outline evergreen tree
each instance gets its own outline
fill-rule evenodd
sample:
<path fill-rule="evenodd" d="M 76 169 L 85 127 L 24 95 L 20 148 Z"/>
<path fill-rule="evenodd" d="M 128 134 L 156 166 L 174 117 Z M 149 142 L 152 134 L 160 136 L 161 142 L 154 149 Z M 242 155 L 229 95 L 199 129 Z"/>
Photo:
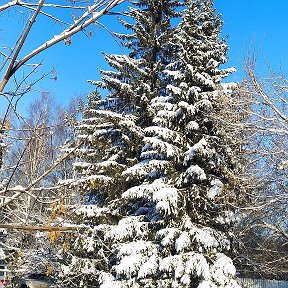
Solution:
<path fill-rule="evenodd" d="M 162 73 L 173 55 L 172 51 L 176 47 L 171 41 L 174 30 L 170 24 L 170 19 L 179 15 L 175 11 L 180 4 L 176 1 L 141 1 L 133 3 L 134 5 L 127 14 L 132 24 L 122 20 L 121 22 L 124 26 L 133 31 L 131 35 L 116 34 L 131 51 L 128 55 L 104 55 L 113 70 L 109 71 L 102 71 L 102 81 L 90 81 L 98 87 L 107 89 L 110 93 L 105 99 L 101 99 L 97 90 L 88 95 L 88 102 L 82 119 L 77 128 L 78 132 L 78 144 L 83 143 L 75 152 L 76 159 L 74 166 L 77 173 L 77 180 L 73 183 L 75 204 L 72 208 L 76 210 L 73 222 L 83 225 L 83 231 L 73 239 L 73 244 L 69 250 L 60 252 L 63 256 L 62 275 L 62 284 L 71 287 L 98 287 L 107 277 L 111 277 L 111 268 L 115 260 L 113 242 L 108 236 L 109 232 L 129 211 L 133 205 L 121 199 L 122 193 L 131 187 L 131 181 L 127 181 L 124 171 L 131 167 L 139 161 L 143 142 L 144 133 L 143 129 L 151 123 L 153 116 L 148 108 L 150 100 L 164 92 L 166 84 L 164 80 L 169 78 Z M 79 200 L 86 205 L 79 206 Z"/>
<path fill-rule="evenodd" d="M 132 52 L 128 55 L 104 55 L 114 71 L 103 71 L 103 81 L 93 83 L 111 92 L 105 100 L 96 100 L 97 107 L 88 106 L 91 115 L 86 114 L 79 129 L 87 131 L 77 136 L 89 142 L 78 156 L 87 161 L 75 163 L 87 176 L 77 181 L 86 184 L 85 197 L 91 193 L 91 189 L 97 193 L 95 205 L 83 206 L 78 210 L 77 215 L 83 215 L 81 221 L 90 227 L 85 234 L 76 239 L 77 255 L 91 260 L 82 262 L 82 267 L 76 267 L 75 254 L 72 258 L 70 266 L 66 266 L 66 275 L 76 274 L 80 271 L 85 274 L 79 287 L 196 287 L 238 287 L 234 279 L 235 269 L 228 255 L 232 245 L 229 240 L 229 227 L 233 221 L 233 212 L 228 209 L 229 201 L 237 192 L 231 184 L 237 165 L 223 135 L 218 132 L 210 113 L 217 103 L 215 99 L 223 92 L 220 82 L 232 70 L 219 68 L 226 60 L 227 45 L 218 38 L 222 23 L 219 16 L 215 16 L 212 1 L 206 0 L 184 1 L 187 7 L 182 14 L 182 20 L 176 29 L 170 26 L 171 18 L 177 16 L 176 8 L 181 6 L 178 1 L 151 1 L 137 1 L 129 14 L 135 22 L 131 24 L 123 21 L 123 25 L 132 30 L 133 35 L 118 35 Z M 101 165 L 112 158 L 117 164 Z M 95 179 L 109 177 L 104 181 L 93 184 Z"/>

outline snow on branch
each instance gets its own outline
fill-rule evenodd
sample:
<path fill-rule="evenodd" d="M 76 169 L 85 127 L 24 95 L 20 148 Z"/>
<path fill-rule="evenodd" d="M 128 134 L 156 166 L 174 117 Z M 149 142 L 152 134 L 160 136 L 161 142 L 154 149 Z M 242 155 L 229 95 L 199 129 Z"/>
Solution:
<path fill-rule="evenodd" d="M 69 39 L 75 34 L 83 30 L 90 25 L 94 23 L 101 17 L 106 14 L 112 9 L 123 2 L 125 0 L 111 0 L 107 1 L 101 0 L 95 2 L 92 6 L 88 6 L 84 11 L 82 15 L 76 20 L 68 28 L 64 30 L 59 34 L 48 40 L 29 53 L 25 55 L 22 59 L 18 59 L 18 57 L 30 32 L 31 29 L 35 23 L 37 16 L 44 13 L 47 16 L 59 22 L 60 20 L 55 18 L 54 16 L 46 13 L 42 11 L 42 8 L 45 7 L 45 0 L 40 0 L 38 4 L 34 4 L 35 8 L 30 6 L 23 2 L 21 2 L 17 1 L 11 1 L 4 5 L 0 6 L 0 12 L 11 7 L 18 5 L 34 10 L 34 13 L 31 18 L 27 23 L 27 27 L 24 31 L 23 35 L 20 35 L 18 40 L 16 43 L 14 53 L 7 58 L 5 62 L 9 60 L 9 64 L 5 73 L 1 80 L 0 85 L 0 93 L 1 93 L 12 76 L 17 70 L 25 64 L 31 59 L 45 50 L 58 43 L 61 41 Z M 60 6 L 51 4 L 51 6 L 55 8 Z M 60 5 L 61 9 L 63 7 Z M 66 8 L 66 6 L 62 6 Z M 68 23 L 65 24 L 69 25 Z"/>
<path fill-rule="evenodd" d="M 31 52 L 22 58 L 17 65 L 12 69 L 15 71 L 17 70 L 24 64 L 36 55 L 47 49 L 52 46 L 70 37 L 80 31 L 84 29 L 91 24 L 96 22 L 99 18 L 105 14 L 116 6 L 123 2 L 123 0 L 115 0 L 113 1 L 104 1 L 96 2 L 93 6 L 89 7 L 87 11 L 73 24 L 67 29 L 55 36 L 51 39 L 47 41 Z M 99 11 L 96 10 L 100 8 L 99 7 L 103 6 L 103 2 L 107 3 L 107 5 Z"/>

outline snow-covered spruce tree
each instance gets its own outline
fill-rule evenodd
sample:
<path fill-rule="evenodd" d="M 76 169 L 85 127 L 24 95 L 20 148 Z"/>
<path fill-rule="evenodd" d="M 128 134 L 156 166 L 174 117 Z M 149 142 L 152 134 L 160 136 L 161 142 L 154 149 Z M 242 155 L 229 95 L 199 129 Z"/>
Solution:
<path fill-rule="evenodd" d="M 214 16 L 213 1 L 186 1 L 187 7 L 183 14 L 183 19 L 179 26 L 179 31 L 176 35 L 180 46 L 179 59 L 167 67 L 166 73 L 171 77 L 171 84 L 167 86 L 167 94 L 165 98 L 153 99 L 152 105 L 155 109 L 154 123 L 160 128 L 166 128 L 177 133 L 172 139 L 166 136 L 154 134 L 155 139 L 147 138 L 144 148 L 146 158 L 155 154 L 155 150 L 171 163 L 170 156 L 175 162 L 174 167 L 149 185 L 157 184 L 150 191 L 142 184 L 123 194 L 129 199 L 140 196 L 145 197 L 155 202 L 164 224 L 162 229 L 157 232 L 155 239 L 160 242 L 160 248 L 156 257 L 160 274 L 163 282 L 157 280 L 157 285 L 180 287 L 232 287 L 237 285 L 234 279 L 235 269 L 228 255 L 231 248 L 229 229 L 234 220 L 233 212 L 229 208 L 229 204 L 237 194 L 238 187 L 234 187 L 234 175 L 239 169 L 232 151 L 227 145 L 231 139 L 225 139 L 226 135 L 219 132 L 216 124 L 210 116 L 217 103 L 217 98 L 224 93 L 220 81 L 235 69 L 219 69 L 219 65 L 225 63 L 227 46 L 219 37 L 222 22 L 219 16 Z M 164 184 L 163 188 L 159 187 L 159 180 Z M 144 273 L 150 274 L 152 270 L 147 269 Z M 146 264 L 140 263 L 140 273 L 142 268 Z M 159 137 L 162 142 L 159 146 Z M 177 144 L 176 139 L 181 139 Z M 167 184 L 171 187 L 167 190 Z"/>
<path fill-rule="evenodd" d="M 79 233 L 77 233 L 69 239 L 64 239 L 63 248 L 60 254 L 63 259 L 61 268 L 62 272 L 60 275 L 61 287 L 99 287 L 99 272 L 108 270 L 110 250 L 109 243 L 104 243 L 103 234 L 106 230 L 107 223 L 112 224 L 118 223 L 119 217 L 108 205 L 121 197 L 125 184 L 121 175 L 122 171 L 135 162 L 135 150 L 138 139 L 138 130 L 133 128 L 133 115 L 122 115 L 119 111 L 122 102 L 112 97 L 102 101 L 97 90 L 87 95 L 87 103 L 81 120 L 76 128 L 77 139 L 73 145 L 65 150 L 74 149 L 75 160 L 73 165 L 76 179 L 64 181 L 67 185 L 70 181 L 71 199 L 72 204 L 67 213 L 73 215 L 68 222 L 82 226 Z"/>
<path fill-rule="evenodd" d="M 235 269 L 231 260 L 228 256 L 231 246 L 228 229 L 234 216 L 228 207 L 230 199 L 236 192 L 231 182 L 238 163 L 233 163 L 233 155 L 222 136 L 217 130 L 209 113 L 220 93 L 224 93 L 220 81 L 234 69 L 220 70 L 219 65 L 226 62 L 227 45 L 218 38 L 222 23 L 219 16 L 215 16 L 212 1 L 186 1 L 187 8 L 183 14 L 183 19 L 179 26 L 176 36 L 179 47 L 177 60 L 170 58 L 170 63 L 162 64 L 167 66 L 164 71 L 166 87 L 156 92 L 150 100 L 146 108 L 153 117 L 152 123 L 143 128 L 144 132 L 143 145 L 138 163 L 123 172 L 128 188 L 121 196 L 126 200 L 126 211 L 119 223 L 106 234 L 106 239 L 114 241 L 113 250 L 115 258 L 111 272 L 112 280 L 109 280 L 101 287 L 238 287 L 234 279 Z"/>
<path fill-rule="evenodd" d="M 110 230 L 129 212 L 130 204 L 124 205 L 121 198 L 124 191 L 131 187 L 131 181 L 126 181 L 126 175 L 121 173 L 140 161 L 140 157 L 144 134 L 143 129 L 152 124 L 153 115 L 147 107 L 151 99 L 165 91 L 165 79 L 169 79 L 163 72 L 167 64 L 171 62 L 170 58 L 175 54 L 170 52 L 176 47 L 171 41 L 174 30 L 170 24 L 170 20 L 178 14 L 174 11 L 179 5 L 178 1 L 139 1 L 127 14 L 133 24 L 123 21 L 123 25 L 132 31 L 132 35 L 117 35 L 123 40 L 123 44 L 131 50 L 130 55 L 105 55 L 106 60 L 114 69 L 110 71 L 102 71 L 103 77 L 101 82 L 91 81 L 95 85 L 108 90 L 109 94 L 105 99 L 101 99 L 96 91 L 89 95 L 87 106 L 82 119 L 78 126 L 78 141 L 84 143 L 75 152 L 77 160 L 74 164 L 77 174 L 75 199 L 81 198 L 86 204 L 76 208 L 74 222 L 83 225 L 83 232 L 76 237 L 74 244 L 63 254 L 62 277 L 62 284 L 71 287 L 99 287 L 104 280 L 106 275 L 110 275 L 111 268 L 116 260 L 114 250 L 114 241 L 109 239 L 108 235 Z"/>
<path fill-rule="evenodd" d="M 72 278 L 79 287 L 237 287 L 234 279 L 235 269 L 229 256 L 230 244 L 228 231 L 233 215 L 228 209 L 229 200 L 235 193 L 230 182 L 237 165 L 233 161 L 233 153 L 226 147 L 226 143 L 209 114 L 219 93 L 223 93 L 220 81 L 232 71 L 219 69 L 219 65 L 225 62 L 227 47 L 219 38 L 221 23 L 219 16 L 215 16 L 211 1 L 186 1 L 187 6 L 177 30 L 171 29 L 169 20 L 177 14 L 174 9 L 179 5 L 178 1 L 138 1 L 130 13 L 135 23 L 122 23 L 133 31 L 132 36 L 118 35 L 132 52 L 128 55 L 104 55 L 114 71 L 103 71 L 103 81 L 93 83 L 110 91 L 108 99 L 96 101 L 97 107 L 88 106 L 87 113 L 79 127 L 79 137 L 87 146 L 78 150 L 78 157 L 83 160 L 75 163 L 75 167 L 83 171 L 83 177 L 77 181 L 85 185 L 82 194 L 91 199 L 75 213 L 85 225 L 84 233 L 78 237 L 69 253 L 74 253 L 64 268 L 67 278 L 81 274 L 83 275 Z"/>

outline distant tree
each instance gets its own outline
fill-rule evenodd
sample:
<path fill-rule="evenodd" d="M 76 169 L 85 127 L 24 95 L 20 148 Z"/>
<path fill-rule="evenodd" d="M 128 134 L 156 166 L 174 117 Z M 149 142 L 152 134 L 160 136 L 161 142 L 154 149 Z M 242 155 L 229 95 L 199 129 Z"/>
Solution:
<path fill-rule="evenodd" d="M 68 158 L 36 184 L 33 191 L 34 197 L 25 192 L 25 187 L 29 186 L 49 169 L 60 156 L 60 149 L 66 139 L 73 138 L 73 131 L 67 122 L 75 121 L 78 108 L 75 104 L 80 101 L 74 100 L 67 109 L 58 107 L 52 97 L 44 92 L 41 97 L 30 104 L 27 113 L 25 121 L 16 118 L 11 120 L 10 130 L 7 138 L 9 145 L 8 153 L 4 156 L 5 164 L 1 173 L 5 180 L 1 186 L 3 192 L 7 186 L 15 187 L 19 191 L 24 191 L 8 208 L 0 210 L 2 214 L 0 225 L 7 227 L 9 232 L 3 235 L 0 247 L 7 251 L 6 255 L 11 267 L 21 271 L 14 276 L 22 273 L 45 272 L 55 256 L 55 247 L 50 242 L 54 234 L 41 233 L 41 227 L 47 227 L 54 223 L 56 216 L 60 217 L 63 213 L 56 212 L 66 200 L 65 187 L 58 184 L 59 179 L 71 178 L 72 166 L 71 162 Z M 14 191 L 7 190 L 2 195 L 9 199 Z M 16 121 L 20 120 L 20 126 Z M 65 115 L 69 115 L 69 119 Z"/>
<path fill-rule="evenodd" d="M 75 223 L 82 223 L 83 233 L 77 236 L 73 245 L 64 255 L 62 268 L 64 283 L 70 287 L 100 286 L 107 287 L 239 287 L 234 279 L 235 268 L 229 256 L 232 246 L 230 228 L 235 220 L 232 203 L 236 201 L 239 190 L 234 180 L 241 166 L 234 154 L 239 147 L 230 147 L 225 134 L 216 129 L 215 112 L 219 108 L 217 99 L 225 92 L 220 81 L 234 70 L 218 68 L 226 61 L 227 45 L 219 38 L 222 22 L 215 13 L 212 1 L 137 1 L 128 14 L 133 20 L 132 24 L 122 20 L 123 25 L 132 30 L 132 35 L 118 35 L 131 51 L 129 55 L 104 55 L 114 70 L 103 72 L 103 82 L 93 82 L 102 88 L 107 88 L 110 92 L 107 98 L 88 104 L 84 119 L 79 125 L 78 139 L 86 139 L 85 146 L 77 150 L 75 168 L 81 173 L 76 181 L 83 188 L 80 195 L 87 201 L 75 213 Z M 182 20 L 176 28 L 171 27 L 171 19 L 179 15 L 179 9 L 185 3 L 187 7 L 182 13 Z"/>

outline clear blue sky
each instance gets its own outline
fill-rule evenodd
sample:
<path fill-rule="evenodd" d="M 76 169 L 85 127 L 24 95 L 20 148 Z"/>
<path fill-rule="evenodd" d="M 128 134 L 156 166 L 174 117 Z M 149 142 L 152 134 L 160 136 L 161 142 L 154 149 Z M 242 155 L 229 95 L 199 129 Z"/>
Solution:
<path fill-rule="evenodd" d="M 215 6 L 218 12 L 222 14 L 222 19 L 224 20 L 223 35 L 228 35 L 229 51 L 229 64 L 236 67 L 238 71 L 234 77 L 238 80 L 243 76 L 242 71 L 244 58 L 246 57 L 249 50 L 254 50 L 258 55 L 258 72 L 262 74 L 267 74 L 267 65 L 270 65 L 272 69 L 278 70 L 281 68 L 283 72 L 287 75 L 288 69 L 288 34 L 287 30 L 288 24 L 288 19 L 287 15 L 288 9 L 288 0 L 278 0 L 274 2 L 267 0 L 215 0 Z"/>
<path fill-rule="evenodd" d="M 228 81 L 239 81 L 243 76 L 243 60 L 251 48 L 258 52 L 259 66 L 259 72 L 265 71 L 265 65 L 269 63 L 275 70 L 281 67 L 285 73 L 288 66 L 288 39 L 287 35 L 288 19 L 287 15 L 288 5 L 288 0 L 277 0 L 273 5 L 267 0 L 215 0 L 215 7 L 218 13 L 221 13 L 224 21 L 223 32 L 223 37 L 228 35 L 229 53 L 229 63 L 225 66 L 235 66 L 238 72 L 229 77 Z M 58 103 L 66 104 L 73 96 L 84 95 L 94 89 L 87 83 L 88 79 L 98 80 L 99 76 L 97 69 L 105 69 L 107 66 L 100 51 L 111 53 L 122 53 L 121 49 L 109 33 L 99 26 L 93 26 L 91 40 L 83 34 L 73 37 L 72 45 L 66 46 L 61 42 L 39 56 L 34 62 L 43 60 L 42 73 L 50 71 L 54 68 L 57 73 L 58 81 L 48 79 L 39 83 L 37 87 L 38 91 L 25 96 L 21 103 L 22 107 L 42 91 L 50 91 L 55 97 Z M 21 27 L 22 20 L 16 21 L 12 14 L 0 15 L 0 47 L 9 46 L 15 38 L 17 27 Z M 35 47 L 58 30 L 45 19 L 38 19 L 38 29 L 34 29 L 28 43 L 27 50 Z M 106 16 L 100 20 L 109 29 L 119 31 L 119 25 L 113 20 L 113 16 Z"/>

